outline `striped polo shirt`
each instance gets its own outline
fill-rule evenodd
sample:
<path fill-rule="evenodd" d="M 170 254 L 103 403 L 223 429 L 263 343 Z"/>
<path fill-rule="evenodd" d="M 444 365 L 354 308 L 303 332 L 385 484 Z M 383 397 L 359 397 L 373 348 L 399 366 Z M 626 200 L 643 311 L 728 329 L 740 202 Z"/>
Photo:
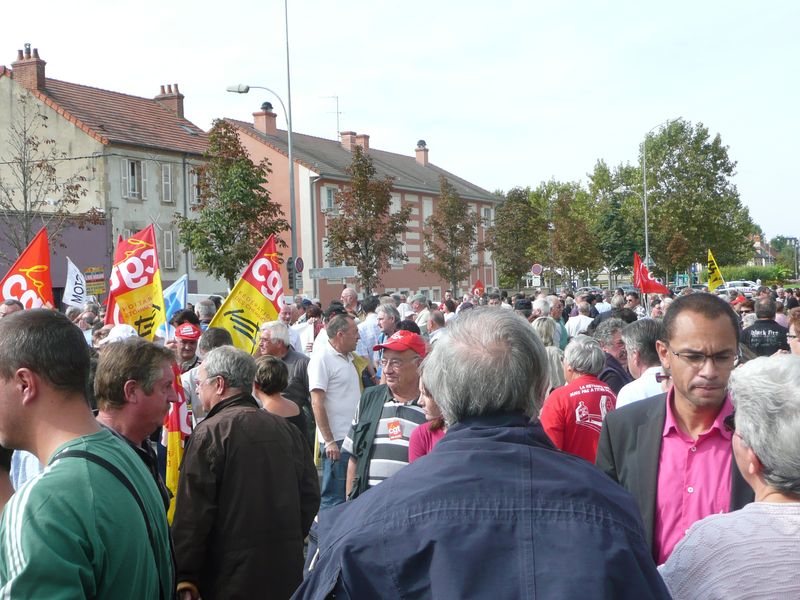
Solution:
<path fill-rule="evenodd" d="M 408 454 L 409 440 L 412 433 L 418 426 L 426 422 L 424 410 L 416 404 L 416 400 L 407 404 L 402 404 L 392 400 L 384 403 L 374 441 L 368 476 L 368 484 L 371 488 L 391 476 L 408 464 Z M 352 452 L 352 427 L 343 444 L 344 451 Z M 353 425 L 358 425 L 359 414 L 356 414 Z"/>

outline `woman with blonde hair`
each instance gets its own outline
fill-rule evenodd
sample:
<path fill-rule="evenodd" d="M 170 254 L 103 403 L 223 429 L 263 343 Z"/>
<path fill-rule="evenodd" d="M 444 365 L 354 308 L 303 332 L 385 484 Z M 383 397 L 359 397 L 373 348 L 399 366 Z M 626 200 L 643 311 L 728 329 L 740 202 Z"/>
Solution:
<path fill-rule="evenodd" d="M 564 354 L 555 343 L 554 340 L 557 325 L 554 319 L 548 316 L 535 319 L 532 324 L 533 329 L 539 336 L 544 345 L 547 354 L 550 383 L 548 393 L 554 389 L 565 385 L 565 380 L 562 365 Z"/>

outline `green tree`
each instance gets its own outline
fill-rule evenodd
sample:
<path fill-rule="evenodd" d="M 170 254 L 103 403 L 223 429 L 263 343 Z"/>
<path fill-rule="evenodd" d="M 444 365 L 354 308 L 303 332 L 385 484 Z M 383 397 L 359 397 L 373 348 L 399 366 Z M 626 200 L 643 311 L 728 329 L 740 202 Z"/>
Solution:
<path fill-rule="evenodd" d="M 533 263 L 542 258 L 536 254 L 540 240 L 546 239 L 548 232 L 547 212 L 538 210 L 534 207 L 530 188 L 521 188 L 517 187 L 509 191 L 495 210 L 494 224 L 487 230 L 485 248 L 491 252 L 497 268 L 500 281 L 503 286 L 521 288 L 522 279 L 529 271 Z"/>
<path fill-rule="evenodd" d="M 407 260 L 403 250 L 402 236 L 407 229 L 407 222 L 411 213 L 411 207 L 407 206 L 393 212 L 391 195 L 392 178 L 376 179 L 376 171 L 372 159 L 362 147 L 354 146 L 351 165 L 347 169 L 350 180 L 345 189 L 336 196 L 338 215 L 328 218 L 328 252 L 331 259 L 356 267 L 362 288 L 368 294 L 380 284 L 382 274 L 390 268 L 390 260 Z"/>
<path fill-rule="evenodd" d="M 769 243 L 772 250 L 777 253 L 776 263 L 784 267 L 794 276 L 797 267 L 796 263 L 797 257 L 793 239 L 783 235 L 779 235 L 772 239 Z"/>
<path fill-rule="evenodd" d="M 572 182 L 566 183 L 554 182 L 554 193 L 550 198 L 551 206 L 550 210 L 552 226 L 553 257 L 556 265 L 560 267 L 570 282 L 574 280 L 578 273 L 595 271 L 601 267 L 602 260 L 597 250 L 597 244 L 594 238 L 597 214 L 590 195 L 580 184 Z"/>
<path fill-rule="evenodd" d="M 643 211 L 639 194 L 629 192 L 629 186 L 639 178 L 639 171 L 635 167 L 619 165 L 612 172 L 603 160 L 596 162 L 594 171 L 588 175 L 589 179 L 588 190 L 597 211 L 594 234 L 602 263 L 611 278 L 630 271 L 633 259 L 633 252 L 643 248 Z"/>
<path fill-rule="evenodd" d="M 420 265 L 420 271 L 435 273 L 448 282 L 455 293 L 459 286 L 459 282 L 469 278 L 471 267 L 471 255 L 482 250 L 477 243 L 477 229 L 482 220 L 478 215 L 472 213 L 467 203 L 461 199 L 454 187 L 444 177 L 440 177 L 440 195 L 433 212 L 426 221 L 423 236 L 425 249 Z"/>
<path fill-rule="evenodd" d="M 256 165 L 252 162 L 240 140 L 236 128 L 224 120 L 215 120 L 209 135 L 209 146 L 205 156 L 205 163 L 196 169 L 198 176 L 198 204 L 191 207 L 197 218 L 187 218 L 177 214 L 175 220 L 179 229 L 179 241 L 189 251 L 193 252 L 199 267 L 214 277 L 223 278 L 231 288 L 242 270 L 250 261 L 269 235 L 281 233 L 289 228 L 279 205 L 271 201 L 269 192 L 264 188 L 270 169 L 266 158 Z M 278 237 L 277 244 L 286 246 Z"/>
<path fill-rule="evenodd" d="M 16 255 L 8 256 L 0 251 L 0 259 L 9 263 L 23 251 L 41 228 L 46 227 L 51 245 L 67 225 L 74 225 L 82 228 L 101 222 L 101 213 L 94 208 L 85 213 L 76 212 L 80 201 L 88 193 L 84 185 L 90 172 L 89 168 L 74 168 L 78 163 L 69 159 L 68 155 L 59 148 L 55 140 L 47 136 L 48 118 L 28 92 L 18 96 L 16 103 L 17 113 L 10 123 L 6 140 L 7 154 L 0 157 L 0 233 L 3 241 L 15 251 Z"/>
<path fill-rule="evenodd" d="M 647 179 L 651 253 L 659 267 L 666 273 L 687 269 L 691 263 L 706 261 L 707 249 L 711 248 L 719 264 L 734 264 L 745 261 L 751 251 L 751 244 L 748 238 L 756 229 L 747 209 L 742 204 L 737 190 L 732 180 L 735 173 L 736 162 L 730 159 L 727 146 L 723 145 L 719 133 L 712 138 L 703 123 L 693 124 L 680 118 L 658 131 L 647 135 L 644 145 L 647 153 Z"/>

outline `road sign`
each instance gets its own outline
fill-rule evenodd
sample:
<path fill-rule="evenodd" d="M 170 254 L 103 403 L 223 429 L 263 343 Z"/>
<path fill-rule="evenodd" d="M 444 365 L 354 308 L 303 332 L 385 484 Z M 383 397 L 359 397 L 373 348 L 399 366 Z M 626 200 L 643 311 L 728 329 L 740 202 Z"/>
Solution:
<path fill-rule="evenodd" d="M 106 293 L 106 279 L 103 267 L 89 267 L 84 271 L 84 275 L 86 283 L 86 293 L 92 295 L 100 295 Z"/>
<path fill-rule="evenodd" d="M 309 270 L 309 276 L 313 279 L 342 279 L 350 277 L 355 277 L 357 273 L 356 267 L 352 266 L 342 266 L 338 267 L 332 267 L 312 269 Z"/>
<path fill-rule="evenodd" d="M 302 289 L 303 287 L 303 277 L 301 272 L 296 272 L 295 275 L 295 289 Z"/>
<path fill-rule="evenodd" d="M 531 274 L 535 276 L 538 276 L 542 274 L 543 270 L 543 266 L 538 263 L 536 263 L 532 265 L 531 270 Z"/>
<path fill-rule="evenodd" d="M 295 260 L 295 269 L 296 273 L 302 273 L 304 269 L 304 262 L 302 258 L 303 257 L 297 257 Z"/>
<path fill-rule="evenodd" d="M 532 278 L 532 287 L 540 287 L 541 285 L 541 277 L 538 275 L 534 275 Z"/>

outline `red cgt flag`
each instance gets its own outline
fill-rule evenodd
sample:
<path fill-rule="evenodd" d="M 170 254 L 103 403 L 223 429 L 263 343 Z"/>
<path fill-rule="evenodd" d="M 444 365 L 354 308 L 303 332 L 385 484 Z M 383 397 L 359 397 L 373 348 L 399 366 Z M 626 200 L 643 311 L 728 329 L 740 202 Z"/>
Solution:
<path fill-rule="evenodd" d="M 472 295 L 481 296 L 484 294 L 485 287 L 483 283 L 480 279 L 477 279 L 471 291 Z"/>
<path fill-rule="evenodd" d="M 42 228 L 23 252 L 0 283 L 0 292 L 3 300 L 14 299 L 19 300 L 26 309 L 37 308 L 44 306 L 52 307 L 54 303 L 52 288 L 50 255 L 46 228 Z"/>
<path fill-rule="evenodd" d="M 645 265 L 641 260 L 638 253 L 634 252 L 634 286 L 638 288 L 644 293 L 656 293 L 665 294 L 669 293 L 668 288 L 656 281 Z"/>

